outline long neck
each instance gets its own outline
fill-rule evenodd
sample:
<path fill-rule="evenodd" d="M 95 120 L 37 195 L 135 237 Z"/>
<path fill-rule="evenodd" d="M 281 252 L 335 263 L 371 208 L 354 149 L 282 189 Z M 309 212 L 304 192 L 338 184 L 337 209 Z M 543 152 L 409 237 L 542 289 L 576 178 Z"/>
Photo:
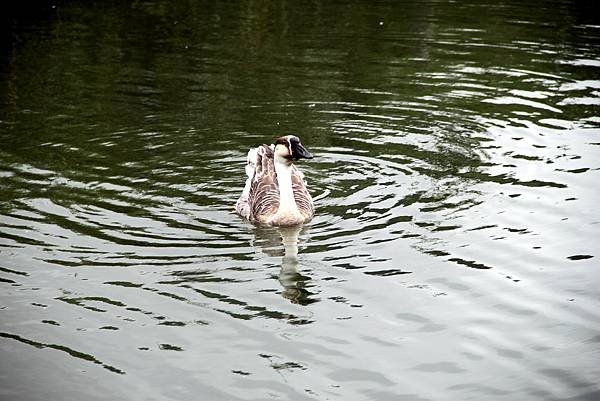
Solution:
<path fill-rule="evenodd" d="M 286 212 L 297 212 L 298 210 L 294 197 L 293 192 L 291 174 L 292 176 L 292 164 L 283 158 L 275 157 L 275 170 L 277 175 L 277 179 L 279 187 L 280 196 L 279 213 Z"/>

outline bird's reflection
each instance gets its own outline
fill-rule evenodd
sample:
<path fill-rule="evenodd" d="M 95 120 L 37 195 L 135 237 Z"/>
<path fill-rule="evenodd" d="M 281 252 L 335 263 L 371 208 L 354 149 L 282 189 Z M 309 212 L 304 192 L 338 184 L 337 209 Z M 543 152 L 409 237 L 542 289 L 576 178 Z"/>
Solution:
<path fill-rule="evenodd" d="M 283 288 L 282 295 L 287 299 L 294 303 L 302 305 L 307 305 L 317 301 L 314 296 L 315 294 L 307 289 L 313 286 L 310 283 L 311 277 L 301 274 L 299 270 L 300 266 L 298 255 L 298 239 L 300 234 L 305 232 L 306 227 L 299 225 L 288 227 L 258 227 L 256 230 L 256 240 L 255 245 L 259 245 L 266 254 L 270 256 L 282 256 L 281 264 L 281 268 L 279 272 L 278 279 Z"/>

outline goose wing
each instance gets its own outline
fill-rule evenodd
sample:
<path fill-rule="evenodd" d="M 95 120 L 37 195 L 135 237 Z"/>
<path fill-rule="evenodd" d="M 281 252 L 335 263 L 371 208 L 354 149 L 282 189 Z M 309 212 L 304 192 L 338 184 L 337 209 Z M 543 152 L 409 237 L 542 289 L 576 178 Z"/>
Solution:
<path fill-rule="evenodd" d="M 292 176 L 292 185 L 294 197 L 298 208 L 301 213 L 307 217 L 312 217 L 314 214 L 314 207 L 312 198 L 307 188 L 303 173 L 293 165 Z"/>
<path fill-rule="evenodd" d="M 249 201 L 251 209 L 251 220 L 260 221 L 262 216 L 267 216 L 276 213 L 279 206 L 279 189 L 274 164 L 274 157 L 273 150 L 267 144 L 257 148 L 256 163 L 254 170 L 254 175 L 251 181 L 249 196 Z"/>

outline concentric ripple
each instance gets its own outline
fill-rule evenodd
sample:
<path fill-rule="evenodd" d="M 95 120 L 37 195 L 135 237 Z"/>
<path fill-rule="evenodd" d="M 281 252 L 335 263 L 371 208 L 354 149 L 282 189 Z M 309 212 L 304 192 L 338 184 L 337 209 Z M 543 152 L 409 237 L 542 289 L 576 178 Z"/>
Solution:
<path fill-rule="evenodd" d="M 202 399 L 213 400 L 414 400 L 592 400 L 600 397 L 598 357 L 600 318 L 598 261 L 600 153 L 600 26 L 584 3 L 570 1 L 522 3 L 405 2 L 349 3 L 164 3 L 159 1 L 96 5 L 73 2 L 46 9 L 14 11 L 0 75 L 4 88 L 0 93 L 0 398 L 15 400 Z M 305 174 L 318 212 L 304 227 L 281 228 L 255 227 L 235 215 L 232 208 L 244 185 L 244 167 L 247 149 L 292 132 L 317 157 L 297 164 Z"/>

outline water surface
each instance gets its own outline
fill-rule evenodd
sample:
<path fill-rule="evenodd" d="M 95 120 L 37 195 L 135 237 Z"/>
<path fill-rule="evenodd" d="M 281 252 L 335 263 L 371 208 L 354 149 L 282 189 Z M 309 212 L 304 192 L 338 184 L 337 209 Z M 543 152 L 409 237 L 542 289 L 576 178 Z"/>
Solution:
<path fill-rule="evenodd" d="M 9 15 L 2 50 L 0 98 L 0 399 L 15 400 L 266 400 L 594 400 L 600 398 L 599 195 L 600 163 L 600 17 L 582 2 L 308 2 L 113 2 L 94 4 L 73 1 L 18 10 Z M 316 158 L 301 165 L 318 208 L 314 221 L 296 229 L 255 228 L 231 212 L 244 184 L 243 169 L 247 149 L 286 134 L 297 134 Z"/>

